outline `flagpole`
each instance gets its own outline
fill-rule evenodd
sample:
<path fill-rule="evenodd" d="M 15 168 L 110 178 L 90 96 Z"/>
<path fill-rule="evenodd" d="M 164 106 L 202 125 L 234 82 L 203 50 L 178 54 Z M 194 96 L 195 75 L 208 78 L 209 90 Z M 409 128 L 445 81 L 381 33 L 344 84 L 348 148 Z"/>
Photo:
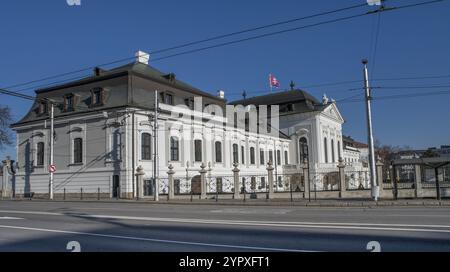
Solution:
<path fill-rule="evenodd" d="M 269 74 L 269 79 L 270 93 L 274 92 L 273 91 L 272 78 L 272 74 Z"/>

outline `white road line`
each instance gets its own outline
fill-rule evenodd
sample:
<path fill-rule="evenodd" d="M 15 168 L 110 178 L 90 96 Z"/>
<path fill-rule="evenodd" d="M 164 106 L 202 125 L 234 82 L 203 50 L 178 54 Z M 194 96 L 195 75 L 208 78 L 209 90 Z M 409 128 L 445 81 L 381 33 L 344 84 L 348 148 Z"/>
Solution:
<path fill-rule="evenodd" d="M 79 235 L 96 237 L 109 238 L 130 240 L 150 242 L 163 243 L 175 244 L 182 245 L 203 246 L 210 247 L 227 248 L 240 249 L 252 250 L 265 251 L 290 252 L 317 252 L 317 251 L 294 249 L 271 248 L 265 247 L 245 246 L 239 245 L 217 244 L 208 243 L 192 242 L 181 241 L 171 240 L 157 239 L 138 237 L 116 235 L 104 234 L 71 231 L 57 230 L 37 228 L 20 227 L 16 226 L 10 226 L 0 225 L 0 228 L 12 229 L 30 231 L 46 232 L 55 233 L 59 233 L 75 235 Z"/>
<path fill-rule="evenodd" d="M 0 217 L 0 220 L 23 220 L 24 218 L 9 217 Z"/>
<path fill-rule="evenodd" d="M 363 223 L 351 222 L 347 223 L 329 222 L 283 222 L 261 221 L 248 221 L 226 220 L 187 219 L 179 218 L 138 217 L 126 216 L 100 215 L 92 215 L 73 213 L 50 213 L 46 212 L 14 211 L 0 211 L 0 213 L 10 213 L 25 214 L 42 215 L 65 216 L 76 216 L 82 218 L 107 219 L 142 221 L 164 222 L 181 223 L 207 224 L 226 225 L 258 226 L 275 227 L 307 228 L 328 229 L 342 229 L 365 230 L 391 231 L 426 232 L 450 233 L 450 225 L 429 225 L 407 224 L 391 224 Z"/>

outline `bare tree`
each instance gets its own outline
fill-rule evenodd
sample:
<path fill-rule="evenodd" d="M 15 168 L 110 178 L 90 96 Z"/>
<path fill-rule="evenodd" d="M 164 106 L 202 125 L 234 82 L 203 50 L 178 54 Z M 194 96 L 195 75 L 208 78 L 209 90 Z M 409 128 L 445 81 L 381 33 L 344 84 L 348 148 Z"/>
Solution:
<path fill-rule="evenodd" d="M 392 160 L 394 160 L 396 156 L 399 152 L 404 151 L 411 150 L 410 146 L 406 146 L 400 147 L 401 146 L 384 145 L 378 140 L 376 140 L 375 143 L 376 156 L 381 159 L 381 161 L 384 165 L 388 165 L 390 164 Z"/>
<path fill-rule="evenodd" d="M 8 107 L 4 107 L 0 106 L 0 149 L 2 149 L 6 146 L 12 144 L 12 138 L 11 133 L 9 127 L 12 121 L 11 112 L 10 108 Z"/>

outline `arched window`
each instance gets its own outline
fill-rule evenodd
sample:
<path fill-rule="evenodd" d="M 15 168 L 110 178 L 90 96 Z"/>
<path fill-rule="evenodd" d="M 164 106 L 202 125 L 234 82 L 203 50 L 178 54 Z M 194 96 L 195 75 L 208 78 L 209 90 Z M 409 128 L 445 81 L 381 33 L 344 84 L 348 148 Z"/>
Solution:
<path fill-rule="evenodd" d="M 252 147 L 250 149 L 250 164 L 254 165 L 255 163 L 255 149 L 256 148 Z"/>
<path fill-rule="evenodd" d="M 171 137 L 170 142 L 170 155 L 171 161 L 179 161 L 179 141 L 177 137 Z"/>
<path fill-rule="evenodd" d="M 45 146 L 43 142 L 39 142 L 38 144 L 37 142 L 37 158 L 36 165 L 39 166 L 44 166 L 44 155 L 45 150 L 44 148 Z"/>
<path fill-rule="evenodd" d="M 73 153 L 74 163 L 76 164 L 83 163 L 83 142 L 82 138 L 75 138 L 74 140 Z"/>
<path fill-rule="evenodd" d="M 218 163 L 222 163 L 222 143 L 218 141 L 215 144 L 215 148 L 216 162 Z"/>
<path fill-rule="evenodd" d="M 285 151 L 284 154 L 285 165 L 288 165 L 289 164 L 289 160 L 288 151 Z"/>
<path fill-rule="evenodd" d="M 141 136 L 141 160 L 151 160 L 151 134 L 147 133 L 143 133 Z"/>
<path fill-rule="evenodd" d="M 331 146 L 332 160 L 333 163 L 336 162 L 335 157 L 334 141 L 332 138 L 331 142 Z"/>
<path fill-rule="evenodd" d="M 276 157 L 277 161 L 277 165 L 281 165 L 281 151 L 279 150 L 277 150 L 277 159 Z"/>
<path fill-rule="evenodd" d="M 245 147 L 243 146 L 241 146 L 241 160 L 242 164 L 245 164 Z"/>
<path fill-rule="evenodd" d="M 304 163 L 306 161 L 304 160 L 309 161 L 309 156 L 308 143 L 306 138 L 302 137 L 299 141 L 300 160 L 300 163 Z"/>
<path fill-rule="evenodd" d="M 237 144 L 233 144 L 233 163 L 239 163 L 238 150 L 238 146 Z"/>
<path fill-rule="evenodd" d="M 196 140 L 194 141 L 195 157 L 195 162 L 202 162 L 202 141 L 200 140 Z"/>
<path fill-rule="evenodd" d="M 328 163 L 328 150 L 327 139 L 325 136 L 324 141 L 324 153 L 325 163 Z"/>
<path fill-rule="evenodd" d="M 271 149 L 269 152 L 269 162 L 273 163 L 272 164 L 273 166 L 274 163 L 273 152 Z"/>

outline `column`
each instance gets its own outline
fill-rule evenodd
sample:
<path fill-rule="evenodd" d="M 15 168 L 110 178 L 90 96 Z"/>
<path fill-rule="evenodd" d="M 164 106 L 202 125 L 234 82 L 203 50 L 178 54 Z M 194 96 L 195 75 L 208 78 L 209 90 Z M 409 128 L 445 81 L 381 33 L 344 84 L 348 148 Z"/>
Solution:
<path fill-rule="evenodd" d="M 232 171 L 233 171 L 234 177 L 234 199 L 239 199 L 240 197 L 240 189 L 239 174 L 240 170 L 238 168 L 238 164 L 236 163 L 233 164 L 234 167 Z"/>
<path fill-rule="evenodd" d="M 339 162 L 338 167 L 339 171 L 340 187 L 339 197 L 342 198 L 343 198 L 344 192 L 345 192 L 347 188 L 346 187 L 346 183 L 345 168 L 346 166 L 342 158 L 339 158 Z"/>
<path fill-rule="evenodd" d="M 167 172 L 168 176 L 168 191 L 169 189 L 168 196 L 169 200 L 173 200 L 174 198 L 174 177 L 175 171 L 173 171 L 173 167 L 174 168 L 172 164 L 169 164 L 168 169 L 169 167 L 169 171 Z"/>
<path fill-rule="evenodd" d="M 205 170 L 206 166 L 203 162 L 200 167 L 201 167 L 201 170 L 199 172 L 201 176 L 201 199 L 206 199 L 206 176 L 207 170 Z"/>
<path fill-rule="evenodd" d="M 143 198 L 144 195 L 143 190 L 143 178 L 145 174 L 145 173 L 142 166 L 138 166 L 138 167 L 135 174 L 137 181 L 137 187 L 136 185 L 137 191 L 137 199 L 139 199 Z M 158 188 L 155 188 L 155 190 L 158 190 Z"/>
<path fill-rule="evenodd" d="M 417 198 L 422 197 L 423 194 L 422 189 L 422 180 L 421 165 L 415 165 L 415 197 Z"/>
<path fill-rule="evenodd" d="M 376 172 L 379 189 L 379 195 L 381 199 L 383 196 L 383 179 L 384 181 L 383 174 L 383 168 L 384 164 L 380 161 L 382 160 L 378 160 L 376 164 Z"/>

